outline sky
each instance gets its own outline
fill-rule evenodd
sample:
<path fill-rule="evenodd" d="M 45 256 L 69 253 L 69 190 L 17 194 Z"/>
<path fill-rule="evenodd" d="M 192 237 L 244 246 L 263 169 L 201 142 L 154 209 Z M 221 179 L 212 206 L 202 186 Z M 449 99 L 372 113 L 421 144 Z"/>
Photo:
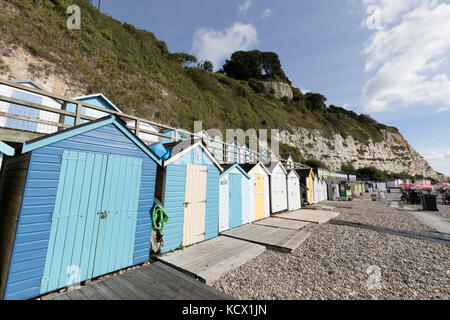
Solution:
<path fill-rule="evenodd" d="M 197 0 L 187 1 L 177 0 L 155 1 L 133 0 L 124 1 L 102 0 L 100 10 L 119 20 L 128 22 L 139 28 L 151 31 L 161 40 L 165 41 L 171 52 L 185 52 L 193 54 L 201 60 L 206 59 L 212 61 L 216 70 L 220 69 L 224 62 L 235 50 L 256 50 L 276 52 L 279 56 L 283 69 L 294 85 L 304 92 L 319 92 L 327 97 L 327 103 L 341 106 L 359 113 L 369 114 L 379 122 L 397 127 L 412 146 L 424 156 L 436 170 L 450 176 L 450 35 L 450 0 L 277 0 Z"/>

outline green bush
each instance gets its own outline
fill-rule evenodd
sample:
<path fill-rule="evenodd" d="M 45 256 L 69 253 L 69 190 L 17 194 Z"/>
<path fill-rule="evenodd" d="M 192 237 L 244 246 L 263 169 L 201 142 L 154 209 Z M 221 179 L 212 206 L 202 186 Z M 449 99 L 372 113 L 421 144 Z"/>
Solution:
<path fill-rule="evenodd" d="M 263 83 L 263 82 L 254 79 L 250 79 L 248 82 L 249 86 L 256 92 L 254 93 L 264 93 L 265 91 L 265 87 Z"/>

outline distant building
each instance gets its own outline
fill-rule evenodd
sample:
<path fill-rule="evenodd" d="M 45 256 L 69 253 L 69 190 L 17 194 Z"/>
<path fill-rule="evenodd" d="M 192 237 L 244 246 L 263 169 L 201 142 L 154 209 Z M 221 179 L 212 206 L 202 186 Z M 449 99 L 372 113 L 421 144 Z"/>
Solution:
<path fill-rule="evenodd" d="M 285 161 L 282 161 L 286 169 L 293 169 L 295 166 L 295 164 L 291 155 L 292 154 L 283 154 L 279 156 L 281 157 L 280 158 Z"/>

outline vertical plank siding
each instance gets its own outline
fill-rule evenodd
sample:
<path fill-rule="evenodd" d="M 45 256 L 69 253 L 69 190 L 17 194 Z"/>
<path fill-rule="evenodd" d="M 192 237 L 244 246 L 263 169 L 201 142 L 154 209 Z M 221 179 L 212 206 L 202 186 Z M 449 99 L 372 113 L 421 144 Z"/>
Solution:
<path fill-rule="evenodd" d="M 26 154 L 18 157 L 4 157 L 1 173 L 0 184 L 0 273 L 0 298 L 2 297 L 5 287 L 8 273 L 10 268 L 11 254 L 15 239 L 18 220 L 18 213 L 20 209 L 22 201 L 30 155 Z M 35 256 L 40 254 L 36 252 L 30 253 Z M 19 257 L 19 261 L 23 261 L 23 257 Z"/>
<path fill-rule="evenodd" d="M 270 201 L 271 205 L 271 213 L 281 212 L 288 209 L 288 204 L 287 181 L 287 177 L 285 173 L 279 163 L 273 170 L 270 179 L 270 193 L 271 197 Z"/>
<path fill-rule="evenodd" d="M 219 204 L 219 232 L 225 231 L 240 225 L 246 224 L 250 222 L 250 204 L 254 202 L 254 197 L 250 197 L 250 188 L 253 194 L 253 182 L 252 177 L 244 174 L 237 165 L 230 168 L 220 176 L 220 185 L 219 189 L 220 193 Z M 239 184 L 240 185 L 232 187 L 232 175 L 237 175 L 241 177 Z M 252 207 L 253 217 L 254 215 L 254 203 Z M 239 219 L 237 219 L 236 213 L 239 213 Z"/>
<path fill-rule="evenodd" d="M 230 210 L 229 195 L 230 182 L 228 177 L 228 173 L 225 174 L 220 177 L 219 201 L 219 232 L 221 232 L 229 229 L 229 221 L 230 217 L 229 210 Z"/>
<path fill-rule="evenodd" d="M 255 182 L 255 174 L 259 174 L 264 176 L 264 217 L 266 218 L 270 216 L 270 188 L 269 183 L 270 177 L 267 173 L 261 166 L 262 165 L 258 165 L 249 173 L 250 177 L 251 175 L 253 186 Z M 257 218 L 256 217 L 255 209 L 253 209 L 253 217 L 249 220 L 253 221 Z M 253 197 L 253 201 L 255 201 L 255 197 L 253 193 L 252 199 Z M 251 187 L 251 191 L 255 192 L 255 191 L 254 187 L 253 190 Z"/>
<path fill-rule="evenodd" d="M 104 126 L 49 145 L 32 151 L 28 171 L 28 178 L 25 186 L 16 235 L 4 295 L 4 299 L 24 299 L 39 295 L 44 269 L 52 222 L 52 217 L 55 207 L 62 162 L 62 155 L 65 150 L 132 157 L 142 159 L 142 168 L 141 172 L 138 209 L 132 264 L 137 264 L 148 260 L 150 249 L 151 215 L 155 189 L 156 163 L 112 123 Z M 87 190 L 79 190 L 75 192 L 87 192 Z"/>
<path fill-rule="evenodd" d="M 207 187 L 207 197 L 205 223 L 205 240 L 211 239 L 218 236 L 219 214 L 219 189 L 220 171 L 207 156 L 203 153 L 203 163 L 208 166 Z"/>

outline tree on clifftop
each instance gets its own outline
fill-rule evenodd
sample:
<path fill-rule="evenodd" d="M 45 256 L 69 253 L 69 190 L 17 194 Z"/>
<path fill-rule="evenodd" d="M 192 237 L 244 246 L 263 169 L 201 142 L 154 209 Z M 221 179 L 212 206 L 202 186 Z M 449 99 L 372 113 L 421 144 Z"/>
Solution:
<path fill-rule="evenodd" d="M 173 53 L 169 55 L 169 59 L 175 61 L 179 63 L 184 67 L 188 67 L 188 66 L 193 64 L 197 62 L 197 58 L 195 56 L 182 52 L 180 53 Z"/>
<path fill-rule="evenodd" d="M 212 62 L 208 60 L 203 60 L 205 61 L 201 61 L 198 63 L 198 67 L 204 70 L 211 72 L 213 72 L 213 69 L 214 67 Z"/>
<path fill-rule="evenodd" d="M 287 83 L 291 84 L 290 80 L 287 77 L 281 67 L 281 63 L 277 54 L 273 52 L 263 52 L 256 50 L 251 51 L 237 51 L 232 54 L 230 60 L 226 60 L 225 64 L 223 65 L 223 69 L 226 75 L 237 80 L 245 80 L 247 81 L 252 78 L 258 80 L 287 82 Z"/>

